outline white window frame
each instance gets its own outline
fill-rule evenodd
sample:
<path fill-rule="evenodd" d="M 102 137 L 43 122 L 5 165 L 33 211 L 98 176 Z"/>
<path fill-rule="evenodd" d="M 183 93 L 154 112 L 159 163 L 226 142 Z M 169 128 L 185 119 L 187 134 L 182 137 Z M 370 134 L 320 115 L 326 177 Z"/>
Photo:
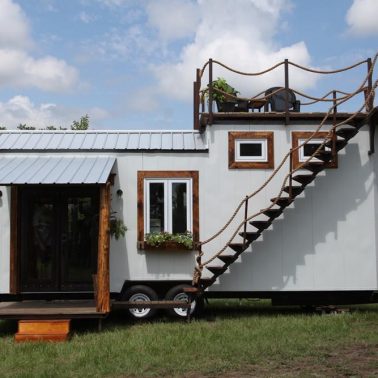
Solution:
<path fill-rule="evenodd" d="M 169 178 L 165 179 L 157 178 L 144 178 L 144 227 L 145 233 L 150 233 L 150 213 L 149 209 L 150 199 L 150 183 L 164 183 L 164 231 L 167 232 L 172 233 L 173 226 L 172 223 L 172 184 L 177 183 L 186 183 L 187 187 L 187 196 L 186 200 L 187 210 L 187 231 L 193 232 L 193 199 L 192 192 L 193 194 L 192 182 L 192 178 Z"/>
<path fill-rule="evenodd" d="M 304 146 L 301 146 L 299 149 L 298 154 L 299 162 L 301 163 L 307 161 L 310 156 L 308 156 L 304 155 Z M 324 141 L 324 139 L 318 138 L 313 138 L 306 144 L 322 144 Z M 300 145 L 304 143 L 308 138 L 299 138 L 298 141 L 298 145 Z M 325 146 L 325 150 L 329 150 L 330 151 L 331 149 Z M 314 157 L 314 161 L 320 161 L 320 160 Z"/>
<path fill-rule="evenodd" d="M 268 140 L 264 138 L 260 138 L 262 139 L 235 139 L 235 162 L 268 162 Z M 261 144 L 262 148 L 262 152 L 261 156 L 241 156 L 240 153 L 240 145 L 242 144 Z"/>

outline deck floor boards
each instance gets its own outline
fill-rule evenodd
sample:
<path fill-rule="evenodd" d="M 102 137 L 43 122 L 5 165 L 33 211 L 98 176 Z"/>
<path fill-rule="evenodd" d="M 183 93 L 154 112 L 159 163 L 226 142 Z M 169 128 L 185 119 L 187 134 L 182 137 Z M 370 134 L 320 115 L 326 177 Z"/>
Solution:
<path fill-rule="evenodd" d="M 34 300 L 29 301 L 11 302 L 4 302 L 0 303 L 0 319 L 39 319 L 52 317 L 57 318 L 100 318 L 105 316 L 106 314 L 97 312 L 94 300 L 56 300 L 52 301 Z"/>

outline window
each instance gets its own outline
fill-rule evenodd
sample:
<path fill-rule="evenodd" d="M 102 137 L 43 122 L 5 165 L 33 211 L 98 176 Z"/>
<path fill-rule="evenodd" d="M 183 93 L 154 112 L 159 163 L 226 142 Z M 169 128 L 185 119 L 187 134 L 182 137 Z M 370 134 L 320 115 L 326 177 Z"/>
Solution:
<path fill-rule="evenodd" d="M 310 141 L 300 148 L 294 152 L 293 157 L 293 166 L 294 168 L 298 167 L 301 163 L 305 162 L 319 147 L 323 142 L 328 133 L 326 132 L 318 132 Z M 292 145 L 293 149 L 304 143 L 314 132 L 292 132 Z M 337 160 L 331 161 L 326 164 L 326 168 L 337 168 Z M 325 146 L 321 150 L 330 151 L 331 149 Z M 312 161 L 321 161 L 315 158 L 314 157 Z"/>
<path fill-rule="evenodd" d="M 268 169 L 274 167 L 273 142 L 273 132 L 229 132 L 229 169 Z"/>
<path fill-rule="evenodd" d="M 155 232 L 184 233 L 188 231 L 192 233 L 194 242 L 198 240 L 198 172 L 194 171 L 138 171 L 138 240 L 143 243 L 145 234 Z"/>
<path fill-rule="evenodd" d="M 145 233 L 159 232 L 180 233 L 184 233 L 188 231 L 192 232 L 192 212 L 191 179 L 167 179 L 163 180 L 159 179 L 145 179 L 144 185 L 145 201 L 145 226 Z"/>

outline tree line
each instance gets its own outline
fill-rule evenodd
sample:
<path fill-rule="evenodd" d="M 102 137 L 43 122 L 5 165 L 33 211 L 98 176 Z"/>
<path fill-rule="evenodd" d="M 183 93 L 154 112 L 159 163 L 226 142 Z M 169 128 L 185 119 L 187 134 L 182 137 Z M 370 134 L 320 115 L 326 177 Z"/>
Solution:
<path fill-rule="evenodd" d="M 74 120 L 71 125 L 70 128 L 72 130 L 85 130 L 89 129 L 89 116 L 87 113 L 86 115 L 82 116 L 79 121 Z M 34 130 L 38 129 L 36 127 L 32 126 L 28 126 L 27 124 L 22 124 L 20 123 L 17 127 L 18 130 Z M 67 128 L 59 127 L 59 128 L 52 125 L 50 126 L 45 127 L 47 128 L 38 128 L 40 130 L 67 130 Z M 5 130 L 8 128 L 1 126 L 0 125 L 0 130 Z"/>

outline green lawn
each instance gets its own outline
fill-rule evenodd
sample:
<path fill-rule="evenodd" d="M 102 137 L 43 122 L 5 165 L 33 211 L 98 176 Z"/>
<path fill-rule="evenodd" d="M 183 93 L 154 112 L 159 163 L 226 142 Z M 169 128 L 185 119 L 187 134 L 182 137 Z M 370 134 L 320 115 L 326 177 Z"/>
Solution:
<path fill-rule="evenodd" d="M 96 333 L 96 322 L 90 321 L 73 323 L 73 335 L 71 341 L 66 343 L 32 343 L 14 344 L 13 339 L 16 323 L 8 321 L 0 322 L 0 377 L 85 377 L 106 376 L 111 377 L 140 376 L 184 376 L 188 377 L 209 376 L 239 377 L 250 376 L 378 376 L 378 305 L 352 306 L 350 312 L 334 315 L 319 315 L 302 312 L 299 308 L 272 308 L 268 303 L 244 300 L 240 303 L 236 301 L 212 301 L 202 318 L 189 324 L 182 321 L 173 321 L 163 317 L 149 323 L 135 324 L 124 318 L 123 313 L 116 313 L 104 323 L 104 331 Z"/>

